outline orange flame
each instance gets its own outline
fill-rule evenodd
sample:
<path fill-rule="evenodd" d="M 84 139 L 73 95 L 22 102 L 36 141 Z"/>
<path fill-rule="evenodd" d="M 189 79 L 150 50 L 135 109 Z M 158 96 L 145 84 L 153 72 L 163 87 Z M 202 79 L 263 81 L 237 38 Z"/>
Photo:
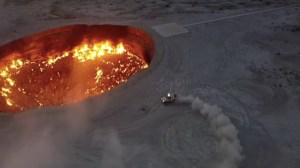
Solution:
<path fill-rule="evenodd" d="M 148 65 L 143 58 L 127 51 L 122 41 L 116 45 L 112 42 L 108 40 L 99 42 L 89 43 L 85 41 L 81 44 L 68 51 L 65 51 L 60 54 L 52 54 L 47 56 L 41 61 L 34 61 L 22 58 L 21 53 L 14 53 L 5 57 L 11 60 L 0 68 L 0 92 L 2 97 L 5 101 L 8 108 L 12 110 L 22 110 L 30 108 L 54 105 L 62 105 L 79 101 L 87 97 L 99 94 L 111 89 L 119 84 L 127 81 L 129 77 L 141 69 L 147 68 Z"/>

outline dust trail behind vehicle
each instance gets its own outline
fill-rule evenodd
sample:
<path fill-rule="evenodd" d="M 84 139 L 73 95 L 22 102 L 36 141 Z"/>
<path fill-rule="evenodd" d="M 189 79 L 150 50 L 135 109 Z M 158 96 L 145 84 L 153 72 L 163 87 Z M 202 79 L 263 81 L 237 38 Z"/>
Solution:
<path fill-rule="evenodd" d="M 178 102 L 183 103 L 190 104 L 193 111 L 196 111 L 207 118 L 213 130 L 215 135 L 219 138 L 219 142 L 217 148 L 220 153 L 221 157 L 221 161 L 217 163 L 216 168 L 237 168 L 239 164 L 244 158 L 243 154 L 243 149 L 238 138 L 238 131 L 229 118 L 222 111 L 222 109 L 215 105 L 212 105 L 204 102 L 197 97 L 190 95 L 188 96 L 178 96 Z"/>

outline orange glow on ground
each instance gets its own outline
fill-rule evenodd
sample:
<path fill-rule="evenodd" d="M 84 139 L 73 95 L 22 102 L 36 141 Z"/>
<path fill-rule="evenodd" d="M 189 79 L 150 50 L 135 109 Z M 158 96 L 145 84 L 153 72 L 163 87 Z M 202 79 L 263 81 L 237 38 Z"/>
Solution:
<path fill-rule="evenodd" d="M 25 57 L 19 52 L 12 52 L 1 60 L 0 65 L 0 90 L 2 105 L 7 106 L 3 109 L 10 111 L 19 111 L 46 106 L 55 106 L 68 104 L 77 102 L 91 96 L 95 96 L 110 90 L 118 85 L 127 81 L 131 76 L 139 71 L 148 67 L 148 63 L 140 56 L 133 53 L 127 48 L 126 42 L 119 40 L 114 42 L 108 39 L 104 40 L 93 40 L 83 39 L 82 42 L 68 50 L 51 51 L 45 55 L 32 55 L 29 57 Z"/>

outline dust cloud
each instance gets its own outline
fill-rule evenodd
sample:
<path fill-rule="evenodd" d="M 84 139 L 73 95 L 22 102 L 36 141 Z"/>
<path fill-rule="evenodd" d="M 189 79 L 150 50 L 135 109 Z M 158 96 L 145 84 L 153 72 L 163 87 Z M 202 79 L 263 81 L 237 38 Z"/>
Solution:
<path fill-rule="evenodd" d="M 240 162 L 244 159 L 242 146 L 240 145 L 240 141 L 238 138 L 238 131 L 230 120 L 222 111 L 218 106 L 209 104 L 204 102 L 197 97 L 190 95 L 188 96 L 179 96 L 178 99 L 179 102 L 184 103 L 191 104 L 191 109 L 198 112 L 202 115 L 207 118 L 211 126 L 214 131 L 215 136 L 219 137 L 218 150 L 221 156 L 221 161 L 215 166 L 218 168 L 237 168 Z"/>
<path fill-rule="evenodd" d="M 84 105 L 82 104 L 69 107 L 65 107 L 65 112 L 58 108 L 39 109 L 31 112 L 24 112 L 24 113 L 15 115 L 10 125 L 10 131 L 5 135 L 9 141 L 8 143 L 3 145 L 8 150 L 0 151 L 1 156 L 5 157 L 1 159 L 0 168 L 26 168 L 24 167 L 32 168 L 62 168 L 67 166 L 64 164 L 68 162 L 68 143 L 72 142 L 72 140 L 84 134 L 84 133 L 88 127 L 88 116 Z"/>

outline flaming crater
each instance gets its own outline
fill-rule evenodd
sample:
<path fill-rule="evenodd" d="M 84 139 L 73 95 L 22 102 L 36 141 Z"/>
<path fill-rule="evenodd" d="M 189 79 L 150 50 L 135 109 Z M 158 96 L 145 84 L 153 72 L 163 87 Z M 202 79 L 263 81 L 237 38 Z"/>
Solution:
<path fill-rule="evenodd" d="M 148 67 L 154 55 L 154 42 L 150 36 L 140 29 L 127 26 L 105 25 L 72 25 L 52 29 L 16 40 L 8 43 L 0 47 L 0 108 L 0 112 L 19 112 L 24 110 L 47 106 L 58 106 L 78 102 L 92 96 L 95 96 L 105 92 L 125 82 L 133 75 L 139 71 Z"/>

